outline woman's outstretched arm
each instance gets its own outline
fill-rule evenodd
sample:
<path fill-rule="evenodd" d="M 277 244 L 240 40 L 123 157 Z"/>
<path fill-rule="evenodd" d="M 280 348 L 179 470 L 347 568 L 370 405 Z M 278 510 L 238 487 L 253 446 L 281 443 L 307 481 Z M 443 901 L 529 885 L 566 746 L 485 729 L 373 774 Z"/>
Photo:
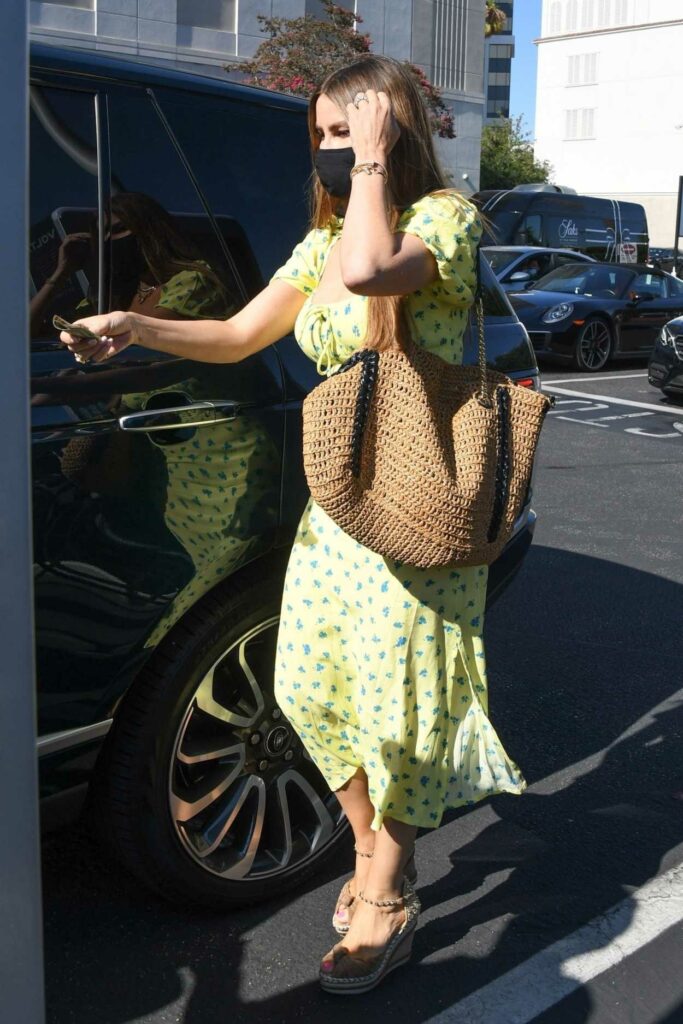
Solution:
<path fill-rule="evenodd" d="M 237 362 L 266 347 L 292 331 L 296 318 L 306 299 L 305 294 L 287 283 L 279 280 L 270 283 L 242 309 L 228 320 L 170 320 L 121 311 L 81 319 L 77 322 L 99 336 L 100 340 L 81 340 L 66 332 L 60 333 L 60 338 L 80 361 L 102 362 L 134 344 L 184 358 L 212 363 L 226 363 Z"/>

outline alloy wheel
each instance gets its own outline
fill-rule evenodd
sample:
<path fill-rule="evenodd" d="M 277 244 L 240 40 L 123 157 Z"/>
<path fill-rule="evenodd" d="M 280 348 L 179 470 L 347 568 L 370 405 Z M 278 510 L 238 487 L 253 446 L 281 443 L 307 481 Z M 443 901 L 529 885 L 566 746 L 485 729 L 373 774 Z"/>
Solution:
<path fill-rule="evenodd" d="M 605 323 L 599 320 L 591 320 L 584 326 L 578 341 L 579 359 L 580 364 L 586 369 L 593 372 L 602 369 L 608 361 L 611 348 L 611 332 Z"/>
<path fill-rule="evenodd" d="M 341 808 L 272 696 L 272 668 L 274 663 L 278 620 L 276 616 L 257 625 L 229 647 L 204 675 L 194 693 L 175 738 L 169 773 L 169 808 L 176 834 L 184 850 L 206 870 L 224 879 L 267 879 L 299 867 L 316 855 L 345 824 Z"/>

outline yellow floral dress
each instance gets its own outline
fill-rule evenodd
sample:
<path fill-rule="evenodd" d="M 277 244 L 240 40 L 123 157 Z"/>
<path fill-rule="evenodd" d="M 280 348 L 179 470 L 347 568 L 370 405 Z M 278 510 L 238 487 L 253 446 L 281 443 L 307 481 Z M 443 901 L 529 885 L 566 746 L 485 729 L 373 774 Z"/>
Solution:
<path fill-rule="evenodd" d="M 499 792 L 521 793 L 526 784 L 515 764 L 510 760 L 487 716 L 487 682 L 482 634 L 487 580 L 486 566 L 421 569 L 381 556 L 351 538 L 311 498 L 302 516 L 288 563 L 277 646 L 275 682 L 277 700 L 332 790 L 341 787 L 361 766 L 367 774 L 375 815 L 371 827 L 379 829 L 385 816 L 422 827 L 438 827 L 445 809 L 465 805 Z M 454 193 L 427 195 L 403 212 L 397 230 L 419 236 L 433 254 L 439 267 L 440 280 L 407 296 L 407 309 L 415 338 L 452 364 L 462 360 L 463 337 L 475 285 L 474 252 L 482 229 L 475 208 Z M 297 341 L 322 374 L 330 374 L 363 343 L 367 320 L 367 297 L 357 296 L 324 305 L 311 302 L 332 246 L 339 240 L 343 222 L 336 218 L 329 229 L 313 229 L 274 276 L 309 295 L 294 325 Z"/>

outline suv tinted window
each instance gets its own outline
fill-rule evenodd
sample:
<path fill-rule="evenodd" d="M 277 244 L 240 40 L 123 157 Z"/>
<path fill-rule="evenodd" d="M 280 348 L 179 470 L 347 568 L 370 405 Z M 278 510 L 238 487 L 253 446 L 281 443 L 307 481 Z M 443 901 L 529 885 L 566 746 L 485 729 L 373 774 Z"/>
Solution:
<path fill-rule="evenodd" d="M 223 251 L 218 237 L 187 171 L 148 95 L 140 91 L 112 89 L 109 99 L 109 123 L 112 175 L 111 217 L 107 216 L 106 255 L 109 272 L 109 308 L 131 308 L 160 317 L 182 317 L 225 318 L 244 304 L 247 296 L 239 275 Z"/>
<path fill-rule="evenodd" d="M 215 214 L 239 219 L 255 253 L 265 281 L 287 259 L 292 249 L 305 235 L 308 221 L 307 186 L 311 173 L 310 149 L 304 108 L 297 110 L 278 109 L 265 99 L 258 104 L 198 95 L 190 100 L 160 89 L 157 98 L 174 134 L 182 147 Z M 278 154 L 277 166 L 273 164 L 273 152 Z"/>
<path fill-rule="evenodd" d="M 32 87 L 31 92 L 30 141 L 31 152 L 29 249 L 30 255 L 30 325 L 32 338 L 54 341 L 55 332 L 51 325 L 52 316 L 56 313 L 71 319 L 79 303 L 89 296 L 96 310 L 98 285 L 97 248 L 93 244 L 98 202 L 97 145 L 94 96 L 90 93 Z"/>

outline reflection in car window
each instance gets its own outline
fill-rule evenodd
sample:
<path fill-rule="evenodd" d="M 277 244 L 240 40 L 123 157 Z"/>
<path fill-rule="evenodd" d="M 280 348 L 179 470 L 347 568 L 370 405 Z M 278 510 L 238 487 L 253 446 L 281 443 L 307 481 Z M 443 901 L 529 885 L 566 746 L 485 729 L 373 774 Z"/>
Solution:
<path fill-rule="evenodd" d="M 536 290 L 604 297 L 621 297 L 633 280 L 633 272 L 619 267 L 577 264 L 569 264 L 552 271 L 535 284 Z"/>
<path fill-rule="evenodd" d="M 188 174 L 149 97 L 141 92 L 113 89 L 109 98 L 109 121 L 112 173 L 116 185 L 105 225 L 105 264 L 109 307 L 130 309 L 156 317 L 226 319 L 244 303 L 246 295 L 222 251 L 219 240 Z"/>
<path fill-rule="evenodd" d="M 51 323 L 54 313 L 71 319 L 77 306 L 87 295 L 94 295 L 96 312 L 98 283 L 97 248 L 93 246 L 93 230 L 97 222 L 98 187 L 95 100 L 92 94 L 33 87 L 31 93 L 30 143 L 31 155 L 29 252 L 30 256 L 30 326 L 32 339 L 53 342 L 56 335 Z"/>
<path fill-rule="evenodd" d="M 563 266 L 570 263 L 576 263 L 577 261 L 584 262 L 590 262 L 590 260 L 581 260 L 580 256 L 576 254 L 556 253 L 554 257 L 554 260 L 556 267 Z"/>
<path fill-rule="evenodd" d="M 669 297 L 683 297 L 683 281 L 680 280 L 672 276 L 667 276 L 666 281 L 667 284 Z"/>
<path fill-rule="evenodd" d="M 493 270 L 498 274 L 513 262 L 519 255 L 519 251 L 506 249 L 484 248 L 482 250 Z"/>
<path fill-rule="evenodd" d="M 655 297 L 661 297 L 664 293 L 664 283 L 663 278 L 656 274 L 648 273 L 640 273 L 630 284 L 630 291 L 639 295 L 649 295 Z"/>

